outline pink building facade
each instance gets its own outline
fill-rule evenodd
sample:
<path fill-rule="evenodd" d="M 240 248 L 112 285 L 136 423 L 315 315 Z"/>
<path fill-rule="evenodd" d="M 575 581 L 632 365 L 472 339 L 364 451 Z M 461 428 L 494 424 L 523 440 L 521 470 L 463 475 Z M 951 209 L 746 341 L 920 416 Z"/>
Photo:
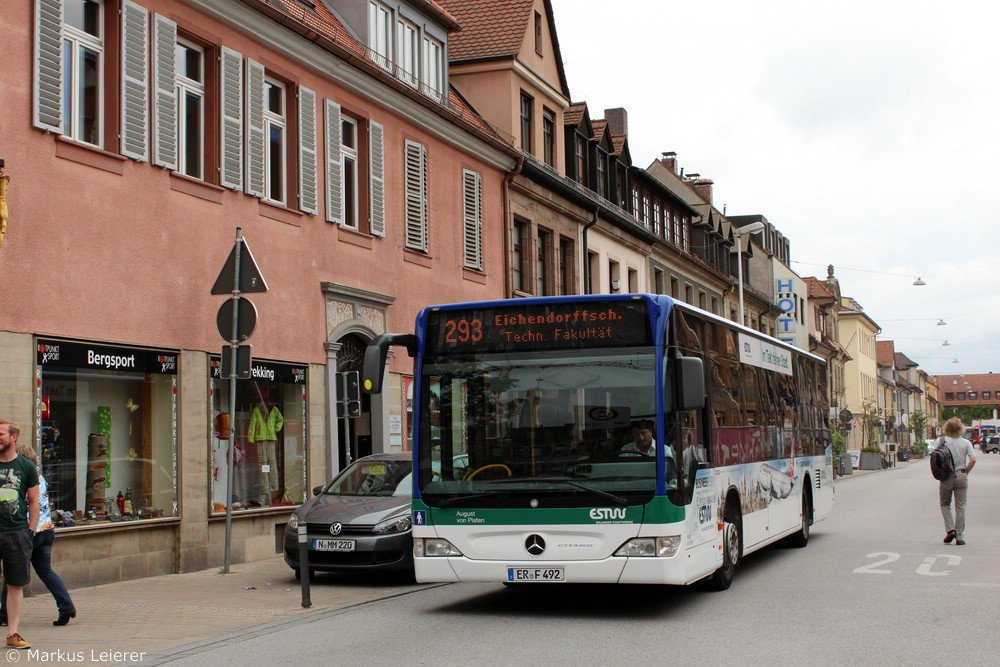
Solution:
<path fill-rule="evenodd" d="M 379 3 L 345 1 L 314 4 L 220 0 L 18 0 L 3 11 L 5 112 L 0 116 L 0 156 L 5 162 L 9 219 L 0 254 L 7 289 L 0 317 L 0 416 L 20 422 L 23 440 L 39 450 L 58 524 L 57 568 L 71 587 L 221 565 L 226 509 L 233 509 L 232 560 L 242 562 L 275 555 L 290 511 L 353 457 L 407 447 L 406 388 L 413 369 L 408 358 L 394 357 L 385 394 L 363 399 L 360 418 L 338 418 L 342 373 L 360 369 L 363 347 L 380 332 L 411 330 L 416 311 L 431 303 L 500 297 L 505 293 L 505 176 L 516 164 L 514 152 L 449 93 L 443 50 L 455 21 L 433 2 Z M 257 307 L 249 378 L 238 381 L 235 404 L 222 365 L 217 312 L 229 296 L 210 294 L 240 229 L 268 291 L 244 295 Z M 407 41 L 384 53 L 377 32 L 383 9 Z M 414 40 L 420 45 L 411 61 L 402 47 Z M 232 497 L 227 492 L 229 456 L 234 470 Z"/>

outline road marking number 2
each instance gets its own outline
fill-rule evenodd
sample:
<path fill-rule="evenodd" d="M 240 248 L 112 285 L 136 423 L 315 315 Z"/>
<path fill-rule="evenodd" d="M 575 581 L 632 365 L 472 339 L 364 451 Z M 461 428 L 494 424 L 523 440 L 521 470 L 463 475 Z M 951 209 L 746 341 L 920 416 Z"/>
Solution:
<path fill-rule="evenodd" d="M 937 570 L 933 569 L 939 560 L 944 559 L 947 567 L 955 568 L 961 563 L 961 557 L 953 555 L 940 555 L 926 557 L 916 570 L 917 573 L 926 576 L 947 576 L 952 573 L 952 569 Z M 853 572 L 859 574 L 892 574 L 892 569 L 879 569 L 900 559 L 900 554 L 889 552 L 875 552 L 867 555 L 866 558 L 877 558 L 875 562 L 856 568 Z"/>

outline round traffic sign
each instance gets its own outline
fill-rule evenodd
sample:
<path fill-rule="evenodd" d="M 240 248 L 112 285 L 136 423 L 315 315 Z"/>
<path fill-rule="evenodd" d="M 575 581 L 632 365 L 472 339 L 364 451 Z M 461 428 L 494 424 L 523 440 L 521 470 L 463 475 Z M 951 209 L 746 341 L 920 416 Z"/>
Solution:
<path fill-rule="evenodd" d="M 218 331 L 224 340 L 231 341 L 233 333 L 233 314 L 238 302 L 236 336 L 236 341 L 244 341 L 251 336 L 255 328 L 257 320 L 257 312 L 256 307 L 248 298 L 242 297 L 238 299 L 234 297 L 226 301 L 221 305 L 217 315 L 217 321 Z"/>

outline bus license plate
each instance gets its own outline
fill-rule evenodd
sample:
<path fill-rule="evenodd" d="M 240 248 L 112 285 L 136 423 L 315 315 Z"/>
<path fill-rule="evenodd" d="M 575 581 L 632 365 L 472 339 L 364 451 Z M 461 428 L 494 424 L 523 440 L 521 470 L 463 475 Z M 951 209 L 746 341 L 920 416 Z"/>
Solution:
<path fill-rule="evenodd" d="M 329 551 L 350 552 L 355 550 L 355 540 L 331 539 L 314 539 L 312 542 L 312 549 L 316 551 Z"/>
<path fill-rule="evenodd" d="M 565 581 L 564 572 L 564 568 L 560 567 L 552 568 L 523 568 L 509 567 L 507 570 L 507 582 L 531 582 L 535 581 L 546 582 L 561 582 Z"/>

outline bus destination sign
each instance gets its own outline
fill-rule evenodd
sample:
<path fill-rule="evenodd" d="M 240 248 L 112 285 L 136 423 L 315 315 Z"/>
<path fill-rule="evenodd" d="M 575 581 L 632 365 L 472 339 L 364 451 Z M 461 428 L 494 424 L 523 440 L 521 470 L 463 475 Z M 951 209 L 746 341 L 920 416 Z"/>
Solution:
<path fill-rule="evenodd" d="M 436 310 L 429 313 L 426 339 L 427 353 L 494 352 L 548 349 L 569 349 L 650 345 L 652 340 L 646 305 L 641 301 L 611 301 L 567 302 L 500 306 L 465 310 Z"/>

